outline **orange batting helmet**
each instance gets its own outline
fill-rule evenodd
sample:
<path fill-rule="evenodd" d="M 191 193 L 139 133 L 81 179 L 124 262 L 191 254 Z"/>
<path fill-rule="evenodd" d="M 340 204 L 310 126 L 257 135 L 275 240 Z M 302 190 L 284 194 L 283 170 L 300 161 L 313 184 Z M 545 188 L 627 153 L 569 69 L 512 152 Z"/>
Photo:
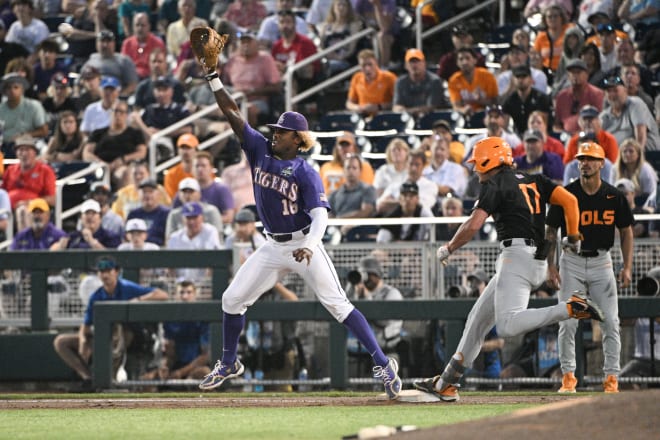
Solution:
<path fill-rule="evenodd" d="M 594 142 L 589 141 L 580 143 L 578 147 L 578 151 L 575 157 L 577 158 L 584 157 L 589 157 L 599 159 L 605 159 L 605 154 L 603 148 L 598 144 Z"/>
<path fill-rule="evenodd" d="M 502 138 L 492 136 L 479 141 L 474 145 L 472 156 L 467 162 L 475 164 L 475 172 L 485 173 L 502 165 L 512 165 L 513 161 L 512 150 L 509 144 Z"/>

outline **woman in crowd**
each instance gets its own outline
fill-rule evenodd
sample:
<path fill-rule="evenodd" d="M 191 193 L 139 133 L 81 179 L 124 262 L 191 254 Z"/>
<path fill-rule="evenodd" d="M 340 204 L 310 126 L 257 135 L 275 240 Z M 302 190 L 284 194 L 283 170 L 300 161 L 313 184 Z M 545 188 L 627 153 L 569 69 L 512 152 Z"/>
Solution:
<path fill-rule="evenodd" d="M 56 121 L 54 134 L 49 141 L 47 150 L 44 156 L 44 160 L 49 163 L 57 163 L 77 161 L 81 159 L 82 155 L 82 148 L 85 139 L 80 129 L 76 115 L 73 111 L 67 110 L 60 113 Z"/>
<path fill-rule="evenodd" d="M 614 165 L 615 181 L 624 178 L 631 180 L 635 186 L 635 192 L 636 204 L 641 206 L 651 212 L 654 212 L 656 208 L 656 198 L 658 179 L 656 172 L 650 164 L 645 160 L 642 147 L 635 139 L 630 138 L 623 141 L 619 147 L 619 156 Z"/>
<path fill-rule="evenodd" d="M 551 74 L 557 70 L 563 49 L 563 39 L 566 31 L 571 25 L 563 8 L 557 5 L 553 5 L 544 9 L 543 14 L 543 18 L 544 30 L 539 32 L 534 43 L 534 49 L 540 53 L 543 59 L 543 65 Z"/>
<path fill-rule="evenodd" d="M 410 147 L 403 139 L 395 138 L 388 145 L 385 152 L 386 156 L 386 163 L 380 166 L 376 171 L 373 184 L 376 190 L 377 197 L 380 197 L 388 186 L 393 183 L 403 183 L 408 178 L 408 159 L 410 151 Z"/>
<path fill-rule="evenodd" d="M 344 40 L 348 37 L 357 33 L 364 28 L 363 23 L 355 13 L 350 0 L 333 0 L 332 4 L 325 22 L 320 25 L 319 30 L 319 36 L 321 40 L 321 48 L 325 49 L 336 43 Z M 328 54 L 328 77 L 349 68 L 357 63 L 356 55 L 358 48 L 358 40 L 351 43 L 338 50 Z"/>

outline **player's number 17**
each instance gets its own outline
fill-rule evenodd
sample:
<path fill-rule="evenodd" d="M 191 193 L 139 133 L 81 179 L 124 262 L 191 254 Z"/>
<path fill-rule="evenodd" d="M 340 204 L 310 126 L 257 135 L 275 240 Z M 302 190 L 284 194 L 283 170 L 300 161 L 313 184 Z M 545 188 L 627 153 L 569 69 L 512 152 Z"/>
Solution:
<path fill-rule="evenodd" d="M 531 183 L 527 184 L 519 184 L 519 187 L 524 196 L 528 206 L 531 214 L 540 214 L 540 195 L 537 189 L 536 183 Z M 530 195 L 530 194 L 533 195 L 533 201 Z"/>

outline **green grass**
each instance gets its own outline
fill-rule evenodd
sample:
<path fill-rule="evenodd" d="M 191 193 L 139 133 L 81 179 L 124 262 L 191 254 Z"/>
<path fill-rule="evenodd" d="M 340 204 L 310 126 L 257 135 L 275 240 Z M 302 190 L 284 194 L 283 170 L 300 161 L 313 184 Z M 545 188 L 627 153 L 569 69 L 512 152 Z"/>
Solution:
<path fill-rule="evenodd" d="M 343 436 L 355 433 L 362 427 L 380 425 L 412 425 L 427 427 L 504 414 L 530 405 L 459 405 L 434 404 L 430 405 L 399 405 L 344 407 L 247 408 L 161 409 L 98 409 L 66 410 L 47 409 L 31 410 L 5 410 L 0 413 L 0 439 L 20 440 L 25 439 L 119 439 L 123 440 L 144 439 L 172 440 L 177 439 L 214 439 L 225 438 L 234 440 L 247 439 L 269 440 L 310 439 L 338 439 Z"/>

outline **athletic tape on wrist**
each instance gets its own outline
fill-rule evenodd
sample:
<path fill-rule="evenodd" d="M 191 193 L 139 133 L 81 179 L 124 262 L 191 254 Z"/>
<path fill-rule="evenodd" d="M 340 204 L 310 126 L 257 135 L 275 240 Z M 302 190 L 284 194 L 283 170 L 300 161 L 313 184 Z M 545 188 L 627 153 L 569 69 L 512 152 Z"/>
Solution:
<path fill-rule="evenodd" d="M 216 77 L 209 81 L 209 84 L 212 91 L 215 92 L 220 90 L 224 87 L 222 83 L 219 78 Z"/>

